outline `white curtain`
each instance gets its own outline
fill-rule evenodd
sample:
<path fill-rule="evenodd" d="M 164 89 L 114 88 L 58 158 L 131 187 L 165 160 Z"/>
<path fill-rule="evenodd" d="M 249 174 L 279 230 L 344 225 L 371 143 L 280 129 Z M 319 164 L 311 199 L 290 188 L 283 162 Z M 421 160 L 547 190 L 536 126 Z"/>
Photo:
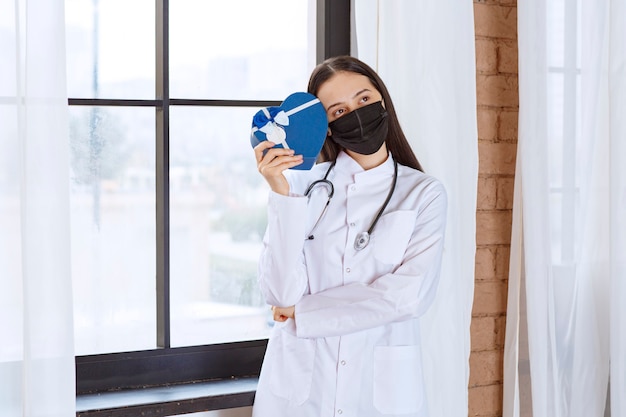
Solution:
<path fill-rule="evenodd" d="M 626 0 L 528 0 L 518 3 L 519 75 L 520 104 L 519 132 L 504 366 L 504 416 L 579 417 L 626 416 L 626 199 Z M 607 390 L 610 386 L 610 400 L 607 404 Z"/>
<path fill-rule="evenodd" d="M 65 63 L 64 0 L 0 0 L 0 324 L 0 416 L 5 417 L 69 417 L 75 415 L 75 386 L 72 311 L 72 289 L 70 276 L 68 126 Z"/>
<path fill-rule="evenodd" d="M 435 303 L 423 318 L 421 325 L 424 344 L 424 366 L 430 415 L 442 417 L 466 417 L 468 412 L 468 394 L 471 308 L 473 299 L 475 248 L 475 222 L 478 167 L 473 2 L 453 0 L 429 1 L 401 0 L 388 1 L 372 0 L 354 0 L 353 8 L 356 31 L 352 45 L 357 49 L 352 53 L 376 69 L 389 89 L 404 130 L 426 172 L 440 179 L 447 189 L 449 201 L 447 231 L 441 280 Z"/>

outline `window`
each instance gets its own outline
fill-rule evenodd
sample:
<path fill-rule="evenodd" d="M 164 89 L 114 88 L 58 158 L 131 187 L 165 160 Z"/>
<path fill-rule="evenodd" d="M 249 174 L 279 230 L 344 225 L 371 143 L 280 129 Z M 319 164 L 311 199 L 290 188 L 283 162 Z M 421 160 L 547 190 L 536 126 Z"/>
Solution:
<path fill-rule="evenodd" d="M 66 0 L 68 89 L 70 106 L 72 243 L 78 392 L 244 375 L 258 372 L 272 318 L 256 287 L 256 265 L 264 229 L 267 188 L 256 169 L 249 141 L 251 117 L 262 107 L 279 104 L 290 92 L 305 91 L 307 78 L 315 64 L 326 56 L 349 53 L 349 1 L 311 0 L 234 0 L 227 2 L 203 0 L 133 0 Z M 150 370 L 164 366 L 155 356 L 170 358 L 180 370 L 161 369 L 158 376 Z"/>
<path fill-rule="evenodd" d="M 553 226 L 552 235 L 552 252 L 555 271 L 567 274 L 571 273 L 575 256 L 577 238 L 574 234 L 577 213 L 569 209 L 579 198 L 579 176 L 583 172 L 577 167 L 581 167 L 579 146 L 580 138 L 580 47 L 580 6 L 577 1 L 554 1 L 549 4 L 548 22 L 548 62 L 549 70 L 547 82 L 548 94 L 548 112 L 547 119 L 550 142 L 550 179 L 551 195 L 553 200 L 551 217 Z"/>

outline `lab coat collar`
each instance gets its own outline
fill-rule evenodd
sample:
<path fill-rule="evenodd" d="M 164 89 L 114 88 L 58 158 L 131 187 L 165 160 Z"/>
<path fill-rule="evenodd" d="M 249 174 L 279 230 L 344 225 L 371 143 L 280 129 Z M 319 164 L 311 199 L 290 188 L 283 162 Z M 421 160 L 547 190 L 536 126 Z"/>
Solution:
<path fill-rule="evenodd" d="M 349 155 L 343 151 L 338 154 L 335 169 L 343 174 L 353 177 L 355 182 L 371 182 L 379 180 L 382 178 L 393 176 L 394 171 L 392 154 L 388 153 L 388 157 L 385 162 L 378 166 L 369 170 L 365 170 L 353 159 Z"/>

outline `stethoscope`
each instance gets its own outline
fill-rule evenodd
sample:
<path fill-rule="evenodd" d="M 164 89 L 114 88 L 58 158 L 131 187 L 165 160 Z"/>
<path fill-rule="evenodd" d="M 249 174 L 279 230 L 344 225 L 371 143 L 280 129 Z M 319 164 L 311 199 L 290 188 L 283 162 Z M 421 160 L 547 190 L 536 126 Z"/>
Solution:
<path fill-rule="evenodd" d="M 355 250 L 359 251 L 365 248 L 369 243 L 371 234 L 382 214 L 386 208 L 394 192 L 397 180 L 398 172 L 397 163 L 394 159 L 394 174 L 392 184 L 385 201 L 377 213 L 370 225 L 369 229 L 357 235 L 355 239 L 354 246 Z M 325 174 L 323 178 L 312 182 L 307 188 L 304 195 L 310 199 L 311 193 L 315 187 L 322 186 L 326 188 L 328 194 L 328 198 L 320 215 L 311 230 L 306 240 L 314 240 L 314 232 L 323 217 L 334 194 L 334 184 L 328 179 L 328 175 L 335 165 L 335 162 L 332 162 Z"/>

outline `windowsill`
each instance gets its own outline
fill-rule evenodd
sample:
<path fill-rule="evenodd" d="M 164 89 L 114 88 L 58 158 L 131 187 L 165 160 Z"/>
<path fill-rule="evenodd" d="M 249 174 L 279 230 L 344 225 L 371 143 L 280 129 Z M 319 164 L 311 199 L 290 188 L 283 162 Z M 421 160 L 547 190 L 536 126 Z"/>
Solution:
<path fill-rule="evenodd" d="M 258 381 L 258 377 L 251 377 L 207 382 L 201 382 L 100 393 L 78 395 L 76 399 L 77 417 L 99 417 L 168 416 L 207 411 L 248 406 L 252 405 Z"/>

